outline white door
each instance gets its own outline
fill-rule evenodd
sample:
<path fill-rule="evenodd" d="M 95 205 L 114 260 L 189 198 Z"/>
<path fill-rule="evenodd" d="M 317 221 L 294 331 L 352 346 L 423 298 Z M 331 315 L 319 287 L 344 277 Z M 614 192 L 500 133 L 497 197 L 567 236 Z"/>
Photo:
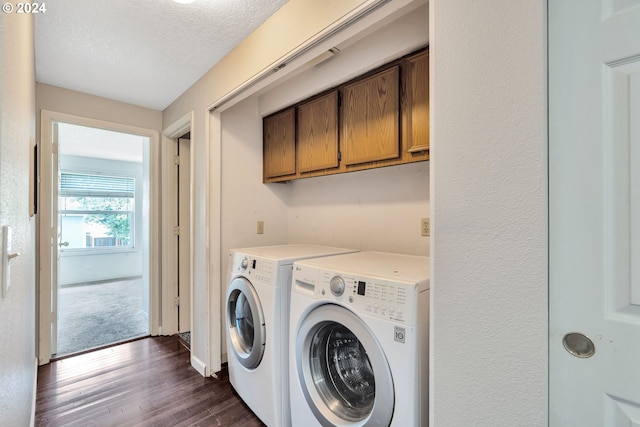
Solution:
<path fill-rule="evenodd" d="M 550 398 L 549 417 L 551 426 L 640 426 L 640 0 L 585 1 L 581 0 L 549 0 L 549 88 L 550 300 Z"/>
<path fill-rule="evenodd" d="M 59 125 L 56 121 L 52 123 L 51 164 L 51 185 L 50 189 L 51 193 L 51 211 L 50 215 L 51 221 L 50 256 L 50 270 L 49 274 L 51 286 L 50 299 L 51 297 L 51 315 L 50 330 L 47 329 L 51 336 L 50 354 L 56 354 L 58 351 L 58 320 L 59 274 L 60 248 L 66 243 L 62 241 L 60 229 L 60 219 L 58 214 L 59 158 L 59 146 L 58 135 Z"/>
<path fill-rule="evenodd" d="M 178 138 L 178 155 L 179 159 L 178 166 L 178 224 L 180 231 L 178 234 L 178 294 L 179 298 L 178 313 L 178 328 L 179 332 L 187 332 L 191 331 L 191 298 L 190 235 L 191 200 L 190 187 L 190 139 Z"/>

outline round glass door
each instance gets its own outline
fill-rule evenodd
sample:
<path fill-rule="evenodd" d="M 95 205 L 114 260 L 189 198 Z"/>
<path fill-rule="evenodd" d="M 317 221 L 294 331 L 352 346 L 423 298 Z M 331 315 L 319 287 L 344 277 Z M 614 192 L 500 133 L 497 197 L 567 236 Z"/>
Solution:
<path fill-rule="evenodd" d="M 303 322 L 298 332 L 298 340 L 296 344 L 296 360 L 299 377 L 307 402 L 317 419 L 323 424 L 341 425 L 339 424 L 361 422 L 363 426 L 386 425 L 390 423 L 393 412 L 394 401 L 393 382 L 388 364 L 381 347 L 370 331 L 358 317 L 341 306 L 326 304 L 312 311 Z"/>
<path fill-rule="evenodd" d="M 239 276 L 231 282 L 227 295 L 227 308 L 226 313 L 227 327 L 231 344 L 232 350 L 239 362 L 248 369 L 252 369 L 259 365 L 264 353 L 265 337 L 265 325 L 262 309 L 257 294 L 249 281 Z"/>

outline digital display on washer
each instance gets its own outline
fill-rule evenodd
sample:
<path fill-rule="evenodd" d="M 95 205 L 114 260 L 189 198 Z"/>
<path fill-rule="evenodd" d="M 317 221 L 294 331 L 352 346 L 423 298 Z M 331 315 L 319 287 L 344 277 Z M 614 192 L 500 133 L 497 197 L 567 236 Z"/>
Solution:
<path fill-rule="evenodd" d="M 358 281 L 358 285 L 357 294 L 360 295 L 365 295 L 366 286 L 366 282 L 362 281 Z"/>

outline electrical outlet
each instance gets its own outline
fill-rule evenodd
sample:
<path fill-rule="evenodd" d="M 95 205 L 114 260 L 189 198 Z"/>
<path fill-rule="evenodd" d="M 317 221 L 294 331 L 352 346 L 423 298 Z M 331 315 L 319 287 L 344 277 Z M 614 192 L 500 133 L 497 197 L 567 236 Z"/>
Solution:
<path fill-rule="evenodd" d="M 430 218 L 422 218 L 421 221 L 421 236 L 430 236 Z"/>
<path fill-rule="evenodd" d="M 264 221 L 257 221 L 257 234 L 264 234 Z"/>

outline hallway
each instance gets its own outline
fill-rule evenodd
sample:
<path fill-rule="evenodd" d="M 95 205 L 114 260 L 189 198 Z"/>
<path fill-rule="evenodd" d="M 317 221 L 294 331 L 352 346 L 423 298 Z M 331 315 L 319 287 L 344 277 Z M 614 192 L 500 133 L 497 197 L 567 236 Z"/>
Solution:
<path fill-rule="evenodd" d="M 236 394 L 228 381 L 226 367 L 218 374 L 219 378 L 204 378 L 189 365 L 189 351 L 173 336 L 146 338 L 55 361 L 39 368 L 36 401 L 35 426 L 243 426 L 250 427 L 263 425 Z"/>

